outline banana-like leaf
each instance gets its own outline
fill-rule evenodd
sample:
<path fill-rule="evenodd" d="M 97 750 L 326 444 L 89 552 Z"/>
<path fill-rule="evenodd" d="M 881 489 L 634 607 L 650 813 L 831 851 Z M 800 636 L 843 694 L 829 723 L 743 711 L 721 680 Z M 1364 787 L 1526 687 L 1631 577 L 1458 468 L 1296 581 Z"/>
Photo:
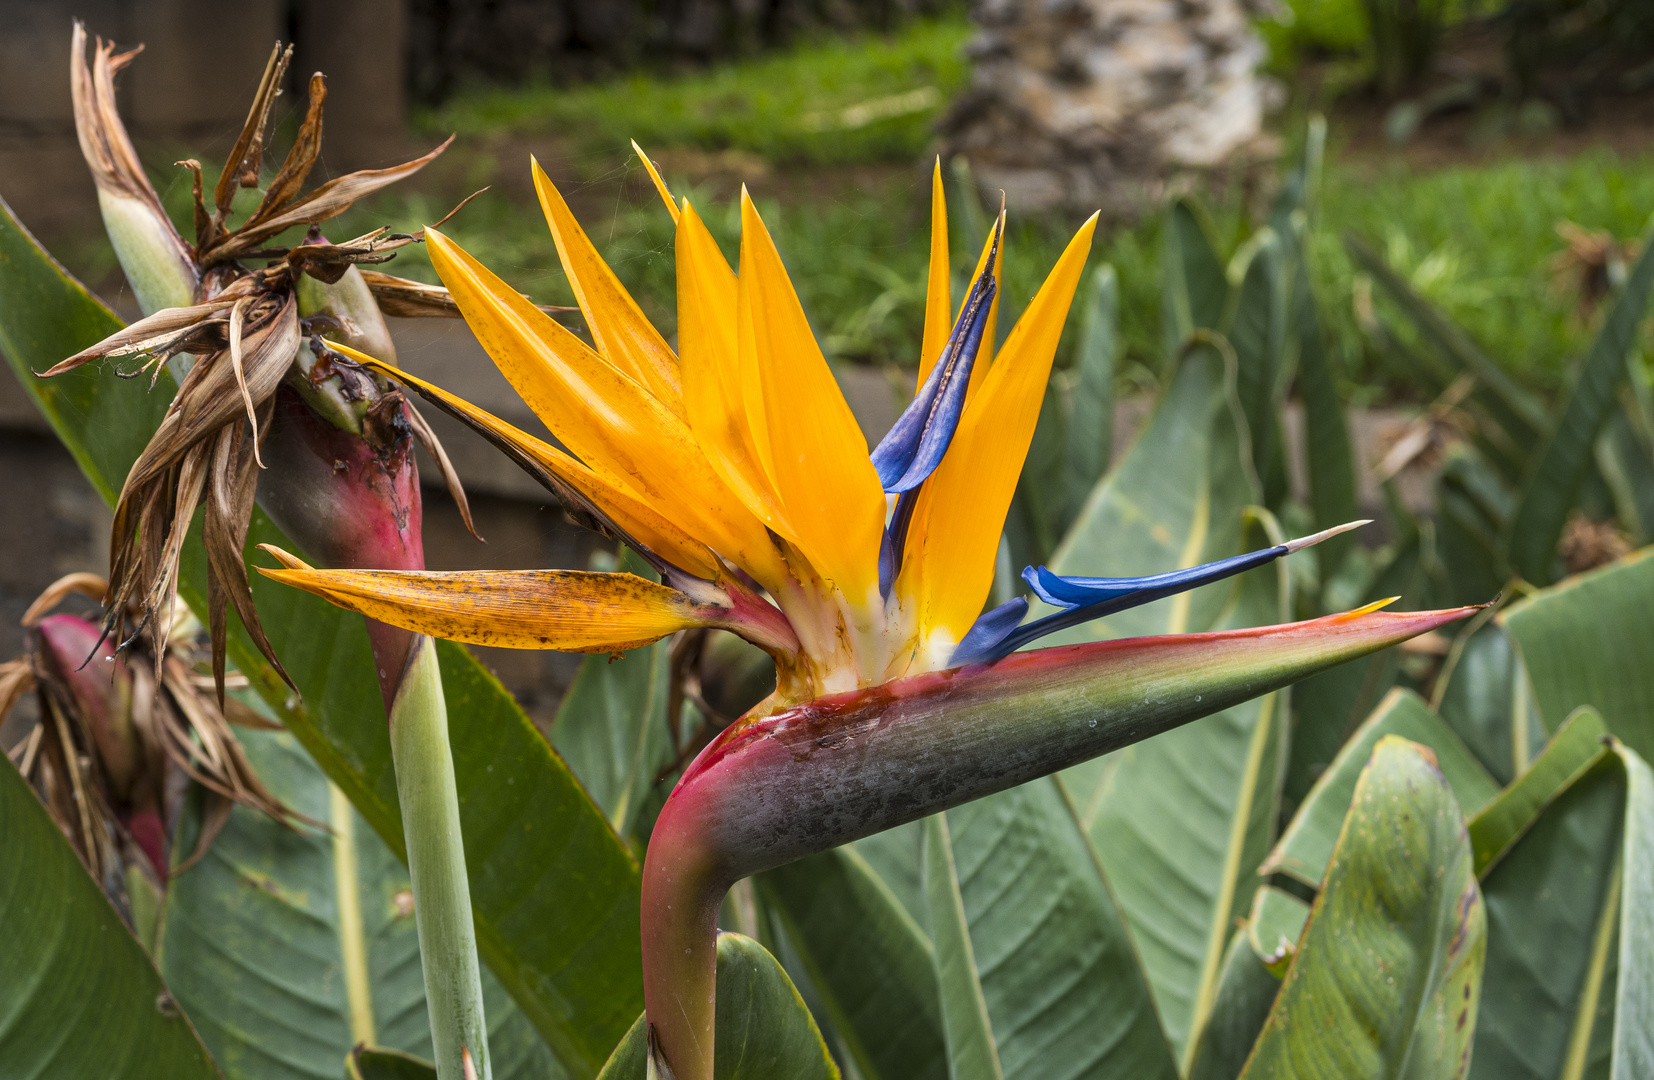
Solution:
<path fill-rule="evenodd" d="M 1281 979 L 1271 972 L 1250 946 L 1246 927 L 1242 926 L 1232 935 L 1221 965 L 1212 1015 L 1198 1037 L 1188 1074 L 1189 1080 L 1235 1080 L 1267 1018 L 1281 985 Z"/>
<path fill-rule="evenodd" d="M 1545 733 L 1539 726 L 1528 675 L 1504 625 L 1491 620 L 1479 626 L 1472 625 L 1457 638 L 1439 677 L 1433 708 L 1460 737 L 1498 783 L 1507 785 L 1526 767 L 1545 742 Z"/>
<path fill-rule="evenodd" d="M 1430 748 L 1458 803 L 1474 812 L 1491 801 L 1498 794 L 1498 785 L 1453 731 L 1414 692 L 1398 688 L 1392 691 L 1343 748 L 1331 766 L 1317 782 L 1259 871 L 1266 874 L 1282 873 L 1313 888 L 1320 887 L 1363 771 L 1377 744 L 1385 737 L 1397 736 Z"/>
<path fill-rule="evenodd" d="M 1099 778 L 1083 805 L 1082 818 L 1139 944 L 1167 1035 L 1188 1066 L 1197 1036 L 1214 1009 L 1224 948 L 1235 920 L 1247 911 L 1260 881 L 1255 870 L 1270 848 L 1278 815 L 1287 694 L 1279 691 L 1122 750 L 1089 775 Z M 1280 621 L 1285 575 L 1274 565 L 1241 577 L 1234 604 L 1220 625 L 1241 626 Z"/>
<path fill-rule="evenodd" d="M 1090 274 L 1083 301 L 1079 345 L 1073 367 L 1054 371 L 1046 387 L 1036 430 L 1027 454 L 1005 530 L 1013 565 L 1020 566 L 1047 562 L 1108 467 L 1112 453 L 1113 388 L 1118 340 L 1118 282 L 1113 268 L 1105 263 Z"/>
<path fill-rule="evenodd" d="M 1622 849 L 1622 893 L 1615 992 L 1616 1022 L 1611 1043 L 1611 1080 L 1630 1080 L 1635 1077 L 1654 1075 L 1654 770 L 1635 752 L 1623 747 L 1618 754 L 1626 769 L 1628 793 Z"/>
<path fill-rule="evenodd" d="M 1395 684 L 1400 662 L 1395 650 L 1387 650 L 1360 661 L 1334 668 L 1298 683 L 1292 688 L 1293 722 L 1290 753 L 1283 789 L 1283 804 L 1291 808 L 1301 805 L 1316 781 L 1329 769 L 1344 744 Z M 1404 531 L 1364 597 L 1367 602 L 1398 595 L 1400 608 L 1423 606 L 1429 582 L 1424 570 L 1432 537 L 1427 525 L 1402 519 Z"/>
<path fill-rule="evenodd" d="M 1230 287 L 1223 258 L 1219 254 L 1211 220 L 1200 207 L 1186 199 L 1177 199 L 1168 211 L 1163 227 L 1162 334 L 1166 357 L 1175 357 L 1193 331 L 1202 328 L 1215 330 L 1221 327 L 1229 301 Z"/>
<path fill-rule="evenodd" d="M 1278 805 L 1285 695 L 1277 692 L 1069 770 L 1064 777 L 1138 944 L 1167 1036 L 1184 1062 L 1216 996 L 1223 953 L 1235 918 L 1246 911 L 1257 882 L 1253 871 L 1270 846 Z M 1278 542 L 1259 532 L 1243 537 L 1243 513 L 1255 489 L 1240 462 L 1242 428 L 1214 351 L 1205 348 L 1189 355 L 1145 433 L 1098 490 L 1053 563 L 1059 574 L 1156 573 Z M 1139 608 L 1076 631 L 1090 638 L 1269 624 L 1291 616 L 1278 563 L 1218 586 Z M 1166 477 L 1187 478 L 1184 485 L 1169 484 Z"/>
<path fill-rule="evenodd" d="M 924 821 L 924 875 L 935 944 L 935 963 L 949 1074 L 952 1080 L 1003 1080 L 1004 1075 L 981 982 L 946 814 L 936 814 Z"/>
<path fill-rule="evenodd" d="M 221 1076 L 200 1039 L 138 943 L 11 762 L 0 762 L 0 959 L 0 1074 L 21 1080 L 93 1076 L 118 1080 L 206 1080 Z"/>
<path fill-rule="evenodd" d="M 981 1052 L 962 1058 L 975 1044 L 956 1038 L 955 1018 L 969 1019 L 973 993 L 983 1003 L 987 1037 L 1006 1078 L 1175 1078 L 1175 1058 L 1157 1021 L 1151 992 L 1120 907 L 1059 779 L 1048 778 L 948 811 L 946 818 L 927 821 L 925 862 L 938 969 L 955 1077 L 993 1075 L 981 1067 Z M 949 915 L 949 901 L 957 895 L 958 911 Z M 969 1074 L 961 1070 L 972 1060 L 978 1064 Z"/>
<path fill-rule="evenodd" d="M 920 928 L 928 941 L 931 937 L 929 901 L 923 875 L 923 822 L 913 822 L 854 842 L 851 847 L 895 897 Z"/>
<path fill-rule="evenodd" d="M 462 647 L 439 642 L 480 952 L 573 1076 L 591 1076 L 642 1006 L 637 864 L 575 779 L 503 687 Z M 303 696 L 295 700 L 269 669 L 237 624 L 230 637 L 231 657 L 288 728 L 392 850 L 401 855 L 404 843 L 385 719 L 363 621 L 315 598 L 254 576 L 252 590 L 265 630 Z M 167 393 L 89 365 L 51 381 L 32 374 L 106 336 L 121 325 L 114 315 L 57 265 L 0 204 L 0 346 L 18 377 L 100 493 L 110 502 L 165 408 Z M 205 594 L 205 555 L 198 537 L 186 544 L 181 593 L 200 611 Z M 267 542 L 294 549 L 259 511 L 249 531 L 248 547 Z"/>
<path fill-rule="evenodd" d="M 1246 926 L 1248 942 L 1256 954 L 1278 978 L 1283 977 L 1288 969 L 1310 912 L 1310 905 L 1298 897 L 1272 885 L 1266 885 L 1257 890 Z"/>
<path fill-rule="evenodd" d="M 563 699 L 550 733 L 552 744 L 620 835 L 631 838 L 655 775 L 672 759 L 667 723 L 667 702 L 670 667 L 669 648 L 663 642 L 611 659 L 607 654 L 584 657 L 575 679 Z"/>
<path fill-rule="evenodd" d="M 605 654 L 587 655 L 559 708 L 550 733 L 553 745 L 621 836 L 632 838 L 655 775 L 672 762 L 672 752 L 667 721 L 670 668 L 669 643 L 663 642 L 614 658 Z M 619 569 L 655 580 L 657 575 L 628 549 L 622 553 Z"/>
<path fill-rule="evenodd" d="M 1310 504 L 1317 529 L 1325 529 L 1358 518 L 1358 490 L 1354 454 L 1333 359 L 1328 353 L 1318 307 L 1306 275 L 1300 276 L 1294 319 L 1298 347 L 1297 386 L 1303 402 L 1305 454 Z M 1347 534 L 1334 537 L 1315 548 L 1323 582 L 1332 577 L 1356 539 Z"/>
<path fill-rule="evenodd" d="M 1436 550 L 1443 569 L 1432 595 L 1446 602 L 1482 603 L 1498 596 L 1511 574 L 1503 536 L 1515 507 L 1516 493 L 1478 450 L 1462 444 L 1449 449 L 1436 485 Z"/>
<path fill-rule="evenodd" d="M 1061 535 L 1057 530 L 1067 492 L 1064 485 L 1064 449 L 1067 435 L 1069 414 L 1064 388 L 1059 384 L 1067 380 L 1066 373 L 1054 372 L 1044 391 L 1039 418 L 1004 526 L 1004 539 L 1011 561 L 1004 568 L 1008 575 L 1013 567 L 1047 562 Z M 1019 590 L 1019 586 L 1008 583 L 1007 599 Z"/>
<path fill-rule="evenodd" d="M 1484 875 L 1521 838 L 1546 808 L 1585 772 L 1608 753 L 1606 725 L 1595 710 L 1585 706 L 1573 714 L 1527 770 L 1468 822 L 1478 876 Z"/>
<path fill-rule="evenodd" d="M 1654 448 L 1644 430 L 1633 418 L 1633 408 L 1629 405 L 1614 411 L 1595 447 L 1597 470 L 1612 493 L 1617 518 L 1630 533 L 1634 544 L 1641 546 L 1654 540 Z"/>
<path fill-rule="evenodd" d="M 1288 968 L 1309 913 L 1309 904 L 1279 889 L 1267 885 L 1256 892 L 1251 915 L 1232 937 L 1220 973 L 1217 993 L 1209 1022 L 1202 1028 L 1190 1066 L 1189 1080 L 1236 1080 L 1261 1031 Z"/>
<path fill-rule="evenodd" d="M 247 730 L 239 734 L 256 772 L 278 799 L 332 830 L 286 827 L 239 806 L 201 862 L 174 879 L 167 895 L 158 961 L 175 995 L 228 1077 L 333 1080 L 350 1048 L 361 1043 L 429 1058 L 433 1054 L 408 871 L 288 733 Z M 566 1075 L 498 981 L 485 972 L 484 987 L 493 1075 L 501 1080 L 548 1080 Z M 193 851 L 197 820 L 189 814 L 174 851 Z"/>
<path fill-rule="evenodd" d="M 1654 277 L 1654 243 L 1645 243 L 1643 252 L 1614 303 L 1577 376 L 1571 394 L 1530 475 L 1509 530 L 1510 561 L 1515 570 L 1532 583 L 1545 586 L 1555 580 L 1556 550 L 1568 512 L 1574 507 L 1593 460 L 1598 435 L 1617 405 L 1616 389 L 1624 382 L 1631 353 L 1636 346 Z"/>
<path fill-rule="evenodd" d="M 727 931 L 718 935 L 717 952 L 715 1080 L 839 1080 L 840 1075 L 804 1002 L 777 960 L 754 940 Z M 598 1074 L 598 1080 L 645 1080 L 648 1054 L 645 1018 L 640 1014 Z"/>
<path fill-rule="evenodd" d="M 1118 320 L 1119 286 L 1114 267 L 1104 263 L 1092 271 L 1085 288 L 1078 343 L 1061 456 L 1064 498 L 1052 531 L 1058 537 L 1064 535 L 1088 497 L 1109 466 L 1112 450 L 1115 373 L 1120 349 Z"/>
<path fill-rule="evenodd" d="M 1603 568 L 1570 579 L 1515 603 L 1499 617 L 1519 646 L 1533 685 L 1542 724 L 1552 731 L 1580 705 L 1592 705 L 1600 711 L 1611 731 L 1645 759 L 1654 755 L 1654 663 L 1650 662 L 1650 642 L 1654 642 L 1654 550 L 1651 546 Z"/>
<path fill-rule="evenodd" d="M 375 1046 L 362 1046 L 354 1049 L 345 1059 L 345 1080 L 436 1080 L 436 1071 L 433 1064 L 415 1055 Z"/>
<path fill-rule="evenodd" d="M 755 879 L 760 897 L 776 913 L 828 1017 L 866 1080 L 947 1080 L 948 1072 L 932 943 L 892 889 L 859 850 L 867 842 L 835 849 L 765 873 Z M 906 870 L 911 875 L 917 870 L 915 850 Z M 909 837 L 911 829 L 893 831 Z"/>
<path fill-rule="evenodd" d="M 1397 736 L 1380 740 L 1361 776 L 1330 865 L 1284 983 L 1241 1077 L 1246 1078 L 1407 1078 L 1415 1080 L 1462 1077 L 1476 1018 L 1487 939 L 1487 920 L 1460 808 L 1428 751 Z"/>
<path fill-rule="evenodd" d="M 1483 882 L 1488 904 L 1490 937 L 1486 991 L 1476 1035 L 1471 1077 L 1539 1076 L 1573 1078 L 1598 1075 L 1621 1080 L 1654 1074 L 1654 849 L 1654 775 L 1638 755 L 1615 741 L 1566 778 L 1550 800 L 1526 799 L 1534 812 L 1519 837 L 1489 870 Z M 1529 772 L 1546 788 L 1589 747 L 1553 744 Z M 1583 713 L 1558 735 L 1559 743 L 1588 715 Z"/>
<path fill-rule="evenodd" d="M 1654 1074 L 1654 883 L 1654 780 L 1636 744 L 1654 742 L 1654 678 L 1648 666 L 1649 601 L 1654 595 L 1654 549 L 1646 549 L 1608 567 L 1564 582 L 1517 603 L 1501 617 L 1527 663 L 1542 719 L 1551 728 L 1563 723 L 1531 770 L 1475 822 L 1478 853 L 1491 866 L 1486 881 L 1497 946 L 1490 956 L 1490 976 L 1497 971 L 1501 990 L 1489 998 L 1489 1016 L 1476 1044 L 1490 1076 L 1497 1065 L 1553 1070 L 1550 1075 L 1632 1077 Z M 1594 706 L 1610 731 L 1625 741 L 1599 760 L 1592 713 L 1579 707 Z"/>
<path fill-rule="evenodd" d="M 1255 472 L 1268 486 L 1268 478 L 1279 468 L 1284 478 L 1284 458 L 1279 458 L 1279 376 L 1286 363 L 1288 300 L 1292 286 L 1290 259 L 1283 240 L 1267 227 L 1254 235 L 1234 261 L 1238 264 L 1245 260 L 1235 301 L 1235 307 L 1227 333 L 1237 356 L 1237 395 L 1246 423 Z"/>
<path fill-rule="evenodd" d="M 1244 509 L 1258 500 L 1256 486 L 1239 457 L 1243 427 L 1233 395 L 1233 373 L 1215 347 L 1201 344 L 1183 359 L 1142 434 L 1094 492 L 1050 562 L 1051 569 L 1063 575 L 1128 576 L 1156 574 L 1234 555 L 1241 550 Z M 1152 634 L 1192 632 L 1214 628 L 1230 600 L 1230 585 L 1206 587 L 1124 611 L 1103 621 L 1054 634 L 1049 640 L 1053 644 Z"/>

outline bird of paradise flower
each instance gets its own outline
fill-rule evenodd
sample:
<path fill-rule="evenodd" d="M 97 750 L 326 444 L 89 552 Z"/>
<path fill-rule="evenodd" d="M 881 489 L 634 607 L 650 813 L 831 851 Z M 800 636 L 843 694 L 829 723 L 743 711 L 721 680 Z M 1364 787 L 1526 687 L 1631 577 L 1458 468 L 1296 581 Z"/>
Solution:
<path fill-rule="evenodd" d="M 586 344 L 433 228 L 424 233 L 433 263 L 486 350 L 567 453 L 390 364 L 341 348 L 357 362 L 406 384 L 485 435 L 545 482 L 586 522 L 630 544 L 661 573 L 660 585 L 629 574 L 559 570 L 461 573 L 319 570 L 272 548 L 287 568 L 261 571 L 374 618 L 449 639 L 496 646 L 611 652 L 637 647 L 691 626 L 730 629 L 770 652 L 779 670 L 776 692 L 753 713 L 761 716 L 816 697 L 1003 655 L 1051 631 L 1228 576 L 1311 544 L 1349 526 L 1204 566 L 1141 579 L 1062 578 L 1041 567 L 1024 572 L 1035 593 L 1061 610 L 1025 626 L 1021 598 L 983 615 L 1006 513 L 1034 430 L 1062 327 L 1089 251 L 1097 217 L 1083 224 L 1005 341 L 995 350 L 1004 214 L 995 222 L 958 312 L 951 305 L 947 222 L 939 165 L 933 175 L 933 227 L 925 323 L 916 397 L 871 454 L 814 336 L 773 241 L 744 190 L 739 274 L 732 270 L 690 201 L 675 202 L 651 164 L 648 169 L 677 225 L 678 350 L 671 348 L 609 269 L 536 162 L 535 187 L 595 346 Z"/>
<path fill-rule="evenodd" d="M 672 350 L 603 260 L 536 162 L 535 188 L 593 343 L 588 346 L 434 228 L 423 232 L 433 264 L 487 353 L 563 447 L 553 446 L 398 368 L 340 346 L 358 364 L 400 381 L 479 432 L 554 492 L 574 518 L 632 546 L 661 576 L 573 571 L 418 572 L 316 569 L 273 547 L 282 567 L 260 572 L 388 624 L 479 645 L 606 652 L 636 648 L 688 627 L 721 627 L 767 650 L 777 666 L 776 691 L 710 743 L 685 771 L 655 824 L 643 872 L 643 959 L 648 1037 L 660 1076 L 711 1078 L 716 914 L 723 893 L 739 878 L 1049 773 L 1463 617 L 1475 609 L 1389 614 L 1370 608 L 1285 626 L 1065 646 L 1011 654 L 1050 632 L 1209 583 L 1295 552 L 1361 522 L 1201 566 L 1143 578 L 1079 578 L 1029 566 L 1023 578 L 1053 612 L 1030 622 L 1024 597 L 984 613 L 1006 514 L 1033 435 L 1060 334 L 1098 225 L 1095 215 L 1080 228 L 1001 345 L 996 347 L 1005 215 L 996 219 L 962 301 L 954 307 L 941 172 L 935 169 L 926 311 L 915 399 L 871 453 L 821 351 L 769 233 L 744 189 L 739 266 L 732 269 L 689 200 L 676 201 L 646 156 L 643 161 L 677 227 L 678 349 Z"/>

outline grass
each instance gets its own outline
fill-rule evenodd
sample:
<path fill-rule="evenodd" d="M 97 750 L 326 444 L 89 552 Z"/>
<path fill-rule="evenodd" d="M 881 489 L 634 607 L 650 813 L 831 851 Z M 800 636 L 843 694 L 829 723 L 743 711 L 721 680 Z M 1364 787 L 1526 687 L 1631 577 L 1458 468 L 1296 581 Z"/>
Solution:
<path fill-rule="evenodd" d="M 1563 219 L 1625 239 L 1641 236 L 1654 212 L 1654 156 L 1622 157 L 1604 149 L 1564 160 L 1510 160 L 1488 165 L 1458 166 L 1419 175 L 1404 169 L 1329 169 L 1316 251 L 1323 296 L 1343 307 L 1339 323 L 1347 349 L 1353 348 L 1355 330 L 1349 307 L 1354 273 L 1338 237 L 1348 229 L 1371 241 L 1424 292 L 1467 329 L 1493 358 L 1541 389 L 1557 387 L 1596 329 L 1577 315 L 1576 296 L 1552 277 L 1551 262 L 1563 245 L 1554 228 Z"/>
<path fill-rule="evenodd" d="M 540 86 L 526 89 L 474 88 L 417 117 L 417 124 L 431 133 L 457 131 L 468 135 L 548 133 L 569 137 L 581 152 L 599 153 L 625 147 L 632 138 L 651 150 L 689 146 L 703 149 L 746 151 L 781 164 L 843 164 L 912 156 L 923 150 L 938 112 L 964 85 L 968 73 L 960 51 L 971 28 L 964 18 L 912 22 L 894 35 L 821 40 L 787 53 L 727 63 L 687 76 L 640 74 L 608 83 L 571 87 Z"/>
<path fill-rule="evenodd" d="M 1654 207 L 1654 157 L 1622 158 L 1603 150 L 1569 160 L 1454 167 L 1428 173 L 1331 164 L 1327 171 L 1314 249 L 1317 288 L 1353 379 L 1392 394 L 1402 390 L 1379 358 L 1363 358 L 1351 300 L 1356 275 L 1340 239 L 1348 231 L 1371 241 L 1498 360 L 1539 389 L 1558 387 L 1595 329 L 1577 315 L 1574 296 L 1552 279 L 1551 259 L 1563 247 L 1553 228 L 1563 218 L 1625 238 L 1641 234 Z M 869 188 L 784 205 L 758 191 L 756 197 L 830 356 L 851 362 L 912 364 L 922 319 L 929 189 L 914 173 L 905 172 Z M 450 234 L 502 274 L 550 302 L 570 302 L 553 246 L 536 209 L 485 196 L 452 223 Z M 647 191 L 585 224 L 627 285 L 668 334 L 674 322 L 671 225 L 659 203 Z M 1160 223 L 1158 217 L 1100 234 L 1092 261 L 1114 263 L 1122 284 L 1122 332 L 1128 348 L 1127 369 L 1143 380 L 1159 370 Z M 1014 218 L 1007 245 L 1006 298 L 1014 311 L 1031 296 L 1071 233 L 1072 221 Z M 720 201 L 678 179 L 673 183 L 696 202 L 733 262 L 737 258 L 738 222 L 733 198 Z M 434 219 L 444 211 L 431 200 L 411 193 L 382 199 L 361 220 L 407 222 Z M 960 191 L 953 190 L 955 275 L 967 272 L 976 252 L 959 219 Z M 1220 203 L 1213 210 L 1223 235 L 1236 239 L 1250 228 L 1239 206 Z M 398 260 L 397 272 L 429 278 L 429 270 L 418 254 Z"/>

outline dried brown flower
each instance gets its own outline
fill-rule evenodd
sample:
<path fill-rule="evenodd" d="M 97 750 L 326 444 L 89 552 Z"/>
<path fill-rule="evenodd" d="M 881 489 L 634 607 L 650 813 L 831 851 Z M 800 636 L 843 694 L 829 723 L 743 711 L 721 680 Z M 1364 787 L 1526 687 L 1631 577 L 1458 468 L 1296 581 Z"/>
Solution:
<path fill-rule="evenodd" d="M 139 630 L 148 634 L 156 682 L 163 680 L 182 549 L 195 511 L 204 504 L 209 578 L 208 613 L 214 677 L 223 701 L 227 609 L 232 605 L 263 655 L 287 678 L 258 622 L 248 585 L 243 552 L 276 391 L 285 382 L 333 424 L 362 435 L 362 422 L 382 398 L 393 397 L 441 470 L 469 528 L 471 515 L 457 475 L 428 425 L 399 394 L 359 369 L 332 364 L 324 334 L 394 361 L 394 350 L 373 294 L 382 291 L 398 314 L 453 316 L 458 312 L 444 290 L 378 274 L 364 280 L 357 265 L 381 263 L 422 237 L 381 228 L 341 244 L 326 243 L 316 226 L 347 210 L 354 201 L 419 171 L 453 141 L 394 168 L 354 172 L 302 192 L 320 151 L 326 86 L 319 72 L 309 80 L 309 102 L 297 137 L 253 212 L 236 226 L 229 221 L 235 189 L 258 186 L 271 110 L 293 50 L 273 49 L 245 123 L 207 201 L 201 165 L 192 159 L 178 163 L 194 174 L 194 243 L 182 240 L 163 212 L 115 109 L 114 77 L 140 50 L 117 53 L 100 39 L 87 66 L 85 29 L 75 24 L 72 64 L 77 130 L 123 265 L 148 313 L 144 318 L 41 374 L 49 377 L 93 360 L 145 357 L 126 377 L 148 373 L 153 384 L 169 361 L 182 382 L 157 431 L 127 476 L 116 507 L 111 545 L 107 631 L 121 629 L 129 609 L 137 611 Z M 264 246 L 286 230 L 309 225 L 304 241 L 296 246 Z M 253 257 L 267 262 L 255 270 L 240 262 Z M 146 274 L 160 283 L 139 289 Z"/>
<path fill-rule="evenodd" d="M 230 725 L 275 727 L 232 697 L 221 708 L 193 667 L 206 659 L 195 648 L 193 632 L 158 665 L 129 662 L 116 654 L 101 629 L 75 615 L 49 613 L 72 592 L 101 599 L 108 583 L 93 574 L 72 574 L 54 583 L 31 605 L 22 622 L 28 629 L 26 655 L 0 666 L 0 719 L 7 715 L 31 689 L 38 695 L 38 721 L 10 751 L 11 759 L 29 781 L 90 872 L 117 900 L 123 887 L 121 869 L 135 865 L 158 884 L 199 861 L 222 830 L 234 805 L 245 805 L 289 826 L 310 821 L 275 798 L 258 779 Z M 170 845 L 186 780 L 199 784 L 204 794 L 202 828 L 192 853 L 171 867 Z"/>

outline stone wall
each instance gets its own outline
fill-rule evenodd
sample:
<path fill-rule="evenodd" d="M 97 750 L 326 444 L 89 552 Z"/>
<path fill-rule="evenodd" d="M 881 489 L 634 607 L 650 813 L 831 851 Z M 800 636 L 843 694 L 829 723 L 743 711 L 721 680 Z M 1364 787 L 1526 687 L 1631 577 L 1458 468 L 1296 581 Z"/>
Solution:
<path fill-rule="evenodd" d="M 972 14 L 980 29 L 967 50 L 973 63 L 972 84 L 942 123 L 951 150 L 967 157 L 985 194 L 1004 190 L 1009 203 L 1027 212 L 1063 208 L 1128 217 L 1163 200 L 1165 182 L 1182 170 L 1199 170 L 1271 156 L 1274 141 L 1263 132 L 1263 117 L 1274 95 L 1273 85 L 1256 73 L 1266 51 L 1250 22 L 1272 0 L 977 0 Z"/>

